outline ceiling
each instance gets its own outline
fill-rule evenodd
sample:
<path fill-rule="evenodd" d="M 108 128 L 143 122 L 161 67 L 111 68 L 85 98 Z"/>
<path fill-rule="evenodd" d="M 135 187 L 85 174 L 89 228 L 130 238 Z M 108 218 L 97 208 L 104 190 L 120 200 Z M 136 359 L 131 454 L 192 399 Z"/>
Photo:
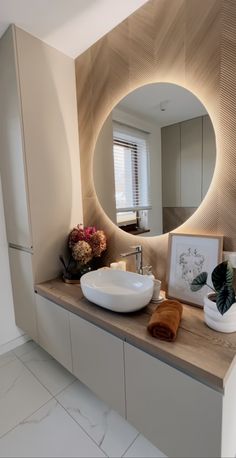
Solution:
<path fill-rule="evenodd" d="M 166 83 L 157 83 L 153 84 L 149 84 L 137 89 L 124 98 L 118 105 L 117 108 L 135 116 L 141 117 L 147 121 L 160 125 L 160 127 L 172 124 L 207 114 L 207 112 L 205 108 L 197 97 L 189 91 L 182 87 L 174 84 Z"/>
<path fill-rule="evenodd" d="M 10 24 L 13 23 L 52 46 L 70 56 L 75 58 L 126 18 L 142 5 L 148 0 L 0 0 L 0 37 L 5 31 Z"/>

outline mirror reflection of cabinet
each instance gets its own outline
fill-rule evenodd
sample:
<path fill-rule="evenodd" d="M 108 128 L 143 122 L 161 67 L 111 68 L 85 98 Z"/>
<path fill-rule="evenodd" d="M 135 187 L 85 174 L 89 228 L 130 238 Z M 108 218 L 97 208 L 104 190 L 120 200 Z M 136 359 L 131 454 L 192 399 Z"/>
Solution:
<path fill-rule="evenodd" d="M 178 225 L 182 224 L 187 218 L 191 216 L 200 204 L 204 197 L 208 189 L 211 182 L 214 170 L 215 156 L 215 135 L 209 115 L 203 116 L 161 128 L 162 138 L 162 175 L 163 179 L 162 184 L 163 212 L 163 232 L 168 232 L 174 229 L 178 223 Z"/>
<path fill-rule="evenodd" d="M 181 187 L 180 180 L 181 175 L 180 166 L 180 124 L 176 124 L 161 128 L 162 154 L 162 197 L 163 207 L 177 207 L 181 206 L 181 198 L 180 191 Z"/>
<path fill-rule="evenodd" d="M 207 192 L 211 182 L 213 176 L 215 163 L 216 149 L 216 143 L 214 130 L 209 116 L 204 116 L 203 119 L 203 148 L 202 152 L 203 156 L 202 179 L 202 198 L 204 198 Z"/>

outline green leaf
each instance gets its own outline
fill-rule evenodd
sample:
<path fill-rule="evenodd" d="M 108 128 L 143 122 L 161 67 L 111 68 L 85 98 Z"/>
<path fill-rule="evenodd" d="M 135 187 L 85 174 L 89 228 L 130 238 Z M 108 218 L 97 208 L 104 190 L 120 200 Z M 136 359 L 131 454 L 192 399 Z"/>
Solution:
<path fill-rule="evenodd" d="M 207 277 L 208 276 L 207 272 L 203 272 L 198 275 L 198 276 L 194 278 L 190 286 L 191 291 L 195 292 L 199 290 L 205 285 L 206 285 Z"/>
<path fill-rule="evenodd" d="M 231 266 L 227 261 L 223 261 L 223 262 L 216 266 L 212 273 L 212 282 L 216 291 L 218 292 L 222 289 L 224 285 L 231 286 L 232 286 L 233 276 L 233 270 Z"/>
<path fill-rule="evenodd" d="M 219 292 L 218 292 L 216 300 L 216 305 L 221 315 L 223 315 L 229 310 L 231 306 L 235 301 L 235 293 L 233 288 L 232 287 L 225 284 Z"/>
<path fill-rule="evenodd" d="M 227 269 L 226 274 L 226 282 L 227 286 L 231 287 L 233 283 L 233 268 L 230 262 L 228 261 Z"/>

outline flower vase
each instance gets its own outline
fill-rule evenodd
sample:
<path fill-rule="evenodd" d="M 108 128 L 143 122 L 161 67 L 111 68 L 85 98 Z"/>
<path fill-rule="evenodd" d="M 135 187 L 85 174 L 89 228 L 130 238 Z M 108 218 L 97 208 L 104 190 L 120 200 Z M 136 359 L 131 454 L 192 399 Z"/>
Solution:
<path fill-rule="evenodd" d="M 92 270 L 90 265 L 83 265 L 85 266 L 81 266 L 75 271 L 64 271 L 64 272 L 62 277 L 64 282 L 70 284 L 80 284 L 80 280 L 81 276 L 88 272 Z"/>

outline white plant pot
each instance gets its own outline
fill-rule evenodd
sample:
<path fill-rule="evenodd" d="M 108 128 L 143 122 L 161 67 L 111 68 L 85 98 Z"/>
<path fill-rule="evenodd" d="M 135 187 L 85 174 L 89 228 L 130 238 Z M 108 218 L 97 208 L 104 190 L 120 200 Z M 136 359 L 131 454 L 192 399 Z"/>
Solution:
<path fill-rule="evenodd" d="M 213 293 L 209 293 L 208 295 L 204 297 L 204 316 L 206 324 L 211 328 L 215 330 L 220 332 L 229 333 L 236 332 L 236 302 L 232 305 L 230 309 L 223 315 L 221 315 L 216 306 L 216 303 L 211 299 L 214 295 Z"/>

